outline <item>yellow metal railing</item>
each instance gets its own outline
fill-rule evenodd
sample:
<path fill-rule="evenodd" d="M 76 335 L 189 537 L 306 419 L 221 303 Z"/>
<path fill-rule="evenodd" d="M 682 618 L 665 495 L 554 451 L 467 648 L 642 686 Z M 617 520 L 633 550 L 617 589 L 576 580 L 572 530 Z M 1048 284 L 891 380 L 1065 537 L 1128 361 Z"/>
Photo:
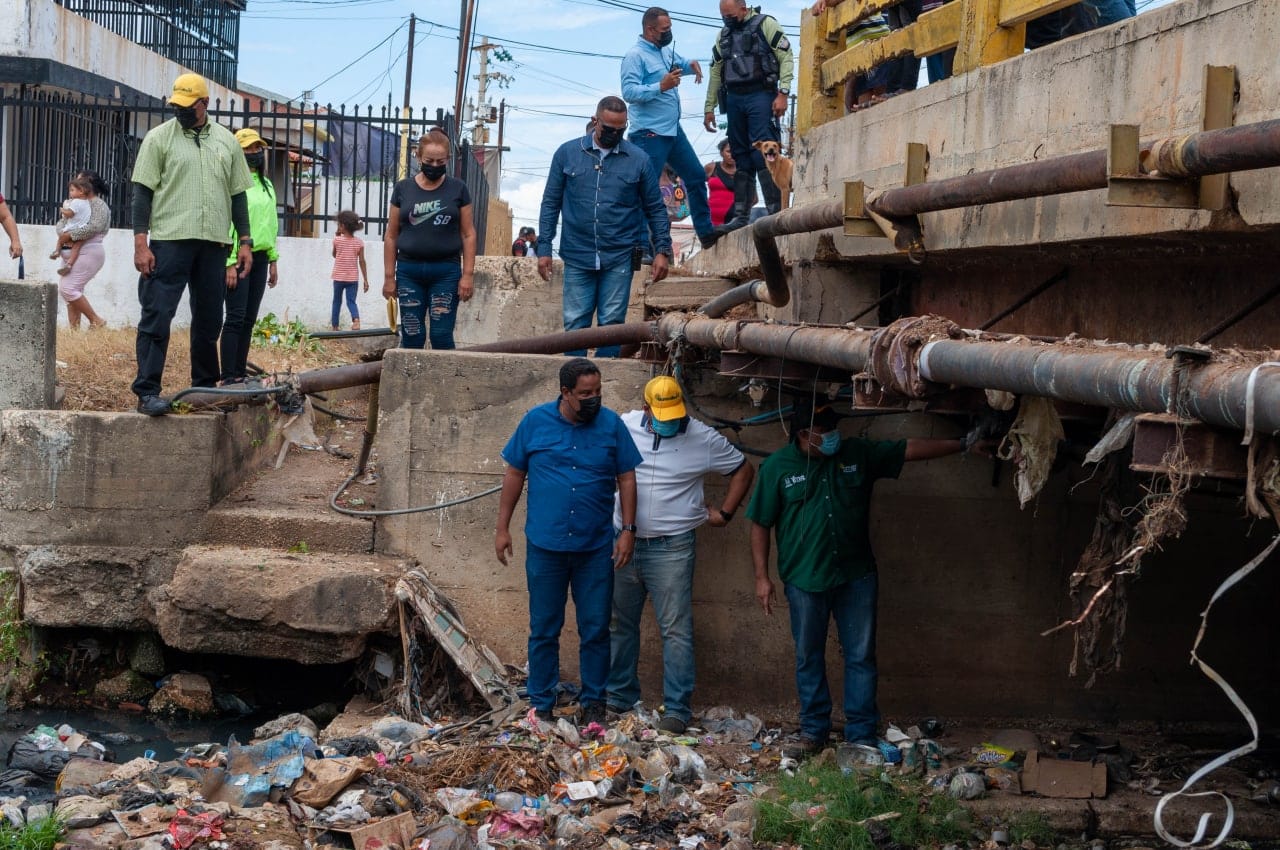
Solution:
<path fill-rule="evenodd" d="M 900 0 L 845 0 L 816 16 L 804 14 L 801 29 L 801 54 L 805 65 L 798 75 L 796 124 L 799 134 L 844 114 L 840 86 L 853 76 L 866 73 L 885 61 L 909 55 L 922 58 L 956 48 L 953 71 L 957 75 L 1019 55 L 1024 52 L 1025 22 L 1073 5 L 1077 0 L 954 0 L 921 15 L 915 23 L 881 37 L 844 49 L 845 32 L 852 24 L 897 5 Z"/>

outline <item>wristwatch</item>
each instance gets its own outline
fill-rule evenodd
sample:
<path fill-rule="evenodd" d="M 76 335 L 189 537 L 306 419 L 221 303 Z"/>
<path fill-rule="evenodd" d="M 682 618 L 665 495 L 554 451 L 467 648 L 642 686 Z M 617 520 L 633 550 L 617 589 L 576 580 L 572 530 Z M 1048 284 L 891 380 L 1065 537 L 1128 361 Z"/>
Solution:
<path fill-rule="evenodd" d="M 778 93 L 785 96 L 790 96 L 790 91 L 785 89 L 780 89 L 779 88 Z"/>
<path fill-rule="evenodd" d="M 719 509 L 718 512 L 722 518 L 726 523 L 732 520 L 735 514 L 735 511 L 726 511 L 722 509 Z"/>
<path fill-rule="evenodd" d="M 253 241 L 251 237 L 244 236 L 239 238 L 239 245 L 246 245 L 251 248 L 253 247 Z"/>
<path fill-rule="evenodd" d="M 629 531 L 635 534 L 638 530 L 637 524 L 631 523 L 629 524 L 621 524 L 621 531 Z"/>

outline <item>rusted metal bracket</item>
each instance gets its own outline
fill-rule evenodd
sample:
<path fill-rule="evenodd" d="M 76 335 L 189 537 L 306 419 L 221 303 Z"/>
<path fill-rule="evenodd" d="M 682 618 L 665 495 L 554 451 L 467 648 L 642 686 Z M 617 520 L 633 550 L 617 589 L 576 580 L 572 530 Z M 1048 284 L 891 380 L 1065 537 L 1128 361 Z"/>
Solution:
<path fill-rule="evenodd" d="M 1216 210 L 1224 208 L 1228 201 L 1228 173 L 1184 179 L 1161 176 L 1155 168 L 1148 155 L 1140 149 L 1139 127 L 1135 125 L 1111 125 L 1108 149 L 1108 190 L 1107 205 L 1112 206 Z M 1203 130 L 1223 129 L 1232 126 L 1237 89 L 1235 67 L 1206 65 L 1204 76 L 1202 112 Z"/>
<path fill-rule="evenodd" d="M 884 238 L 886 235 L 871 218 L 865 207 L 866 189 L 862 180 L 855 180 L 844 183 L 844 234 L 848 236 Z"/>
<path fill-rule="evenodd" d="M 914 262 L 924 255 L 922 227 L 917 216 L 890 218 L 874 212 L 868 207 L 866 187 L 862 180 L 846 181 L 844 188 L 843 231 L 845 236 L 890 238 L 898 250 L 907 252 Z"/>
<path fill-rule="evenodd" d="M 907 146 L 905 165 L 904 186 L 916 185 L 925 182 L 929 167 L 929 153 L 926 143 L 910 142 Z"/>
<path fill-rule="evenodd" d="M 1163 474 L 1171 474 L 1169 450 L 1181 439 L 1185 459 L 1180 462 L 1179 472 L 1196 476 L 1230 480 L 1245 480 L 1247 476 L 1247 449 L 1239 444 L 1238 433 L 1206 425 L 1196 420 L 1180 419 L 1174 414 L 1144 414 L 1137 417 L 1130 468 L 1136 471 Z"/>

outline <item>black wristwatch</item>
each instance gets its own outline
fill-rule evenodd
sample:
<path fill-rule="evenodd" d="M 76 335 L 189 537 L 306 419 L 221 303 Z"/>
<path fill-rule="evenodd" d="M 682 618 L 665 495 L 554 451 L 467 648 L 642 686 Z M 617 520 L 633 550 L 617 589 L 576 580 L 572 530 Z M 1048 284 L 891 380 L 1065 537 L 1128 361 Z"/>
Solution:
<path fill-rule="evenodd" d="M 790 96 L 790 91 L 785 89 L 778 89 L 778 93 L 785 96 Z"/>
<path fill-rule="evenodd" d="M 735 514 L 735 511 L 726 511 L 722 509 L 718 509 L 718 512 L 722 518 L 726 523 L 732 520 Z"/>
<path fill-rule="evenodd" d="M 243 246 L 247 245 L 248 247 L 252 248 L 254 243 L 251 237 L 239 237 L 239 244 Z"/>
<path fill-rule="evenodd" d="M 621 531 L 628 531 L 634 533 L 638 531 L 637 525 L 633 523 L 629 524 L 621 524 Z"/>

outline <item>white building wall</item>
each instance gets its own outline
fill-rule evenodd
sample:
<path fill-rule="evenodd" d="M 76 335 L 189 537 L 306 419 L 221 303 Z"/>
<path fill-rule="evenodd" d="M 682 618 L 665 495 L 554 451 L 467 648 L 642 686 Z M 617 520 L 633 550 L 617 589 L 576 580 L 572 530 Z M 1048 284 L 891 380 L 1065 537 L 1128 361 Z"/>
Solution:
<path fill-rule="evenodd" d="M 187 70 L 176 63 L 137 45 L 97 24 L 58 5 L 51 0 L 0 0 L 0 56 L 39 58 L 48 59 L 90 72 L 130 88 L 159 97 L 167 95 L 174 79 Z M 210 83 L 210 97 L 225 103 L 235 95 L 230 89 Z"/>

